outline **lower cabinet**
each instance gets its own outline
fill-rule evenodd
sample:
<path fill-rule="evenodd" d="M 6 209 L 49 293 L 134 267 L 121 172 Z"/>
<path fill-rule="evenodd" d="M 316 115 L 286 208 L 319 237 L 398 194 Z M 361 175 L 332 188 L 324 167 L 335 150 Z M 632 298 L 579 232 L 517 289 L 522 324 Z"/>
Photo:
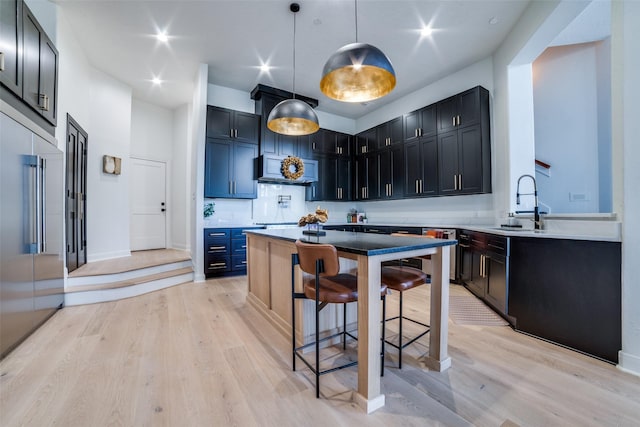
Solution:
<path fill-rule="evenodd" d="M 206 276 L 225 274 L 245 274 L 247 269 L 246 250 L 246 236 L 244 231 L 248 229 L 256 229 L 262 227 L 245 227 L 241 228 L 208 228 L 204 230 L 204 254 L 205 252 L 204 272 Z"/>
<path fill-rule="evenodd" d="M 461 230 L 458 237 L 459 241 L 459 270 L 460 280 L 471 292 L 484 301 L 503 316 L 509 320 L 508 294 L 509 290 L 509 263 L 511 238 L 492 234 Z"/>
<path fill-rule="evenodd" d="M 622 346 L 621 318 L 622 290 L 621 271 L 621 242 L 615 242 L 515 237 L 512 242 L 509 299 L 509 314 L 515 318 L 515 329 L 562 345 L 613 363 L 618 363 L 618 353 Z"/>

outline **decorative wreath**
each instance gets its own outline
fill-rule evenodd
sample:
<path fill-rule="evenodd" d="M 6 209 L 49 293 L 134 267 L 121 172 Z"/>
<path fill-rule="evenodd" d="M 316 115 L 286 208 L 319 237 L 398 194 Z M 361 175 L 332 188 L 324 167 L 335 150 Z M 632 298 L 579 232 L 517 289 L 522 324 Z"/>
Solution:
<path fill-rule="evenodd" d="M 281 170 L 282 175 L 286 178 L 290 180 L 296 180 L 301 177 L 304 173 L 304 165 L 303 160 L 297 157 L 289 156 L 282 161 Z M 292 172 L 292 165 L 295 170 Z"/>

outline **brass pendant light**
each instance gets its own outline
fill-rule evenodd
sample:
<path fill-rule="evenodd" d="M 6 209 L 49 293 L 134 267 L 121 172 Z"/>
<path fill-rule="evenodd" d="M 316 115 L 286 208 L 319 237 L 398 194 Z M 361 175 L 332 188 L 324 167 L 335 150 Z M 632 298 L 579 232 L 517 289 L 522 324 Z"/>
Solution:
<path fill-rule="evenodd" d="M 303 101 L 295 98 L 295 50 L 296 20 L 295 15 L 300 9 L 299 3 L 292 3 L 289 8 L 294 14 L 293 63 L 293 99 L 288 99 L 280 102 L 272 109 L 268 117 L 267 126 L 271 131 L 281 134 L 295 136 L 313 134 L 319 130 L 319 122 L 316 113 L 310 105 Z"/>
<path fill-rule="evenodd" d="M 396 84 L 395 72 L 389 59 L 382 51 L 374 46 L 364 43 L 358 43 L 357 12 L 357 0 L 355 0 L 355 18 L 356 42 L 344 46 L 335 52 L 327 61 L 324 67 L 320 87 L 321 91 L 330 98 L 344 102 L 367 102 L 385 96 L 393 90 Z"/>

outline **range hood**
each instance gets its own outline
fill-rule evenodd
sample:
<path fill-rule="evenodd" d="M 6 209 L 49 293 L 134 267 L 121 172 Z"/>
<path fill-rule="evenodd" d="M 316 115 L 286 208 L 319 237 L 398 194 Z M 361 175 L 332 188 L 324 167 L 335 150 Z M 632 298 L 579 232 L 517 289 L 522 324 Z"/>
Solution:
<path fill-rule="evenodd" d="M 304 167 L 304 172 L 302 176 L 294 180 L 286 178 L 282 172 L 282 165 L 287 156 L 281 156 L 265 154 L 258 157 L 258 181 L 266 183 L 275 183 L 293 185 L 307 185 L 318 180 L 318 161 L 309 159 L 301 159 Z"/>

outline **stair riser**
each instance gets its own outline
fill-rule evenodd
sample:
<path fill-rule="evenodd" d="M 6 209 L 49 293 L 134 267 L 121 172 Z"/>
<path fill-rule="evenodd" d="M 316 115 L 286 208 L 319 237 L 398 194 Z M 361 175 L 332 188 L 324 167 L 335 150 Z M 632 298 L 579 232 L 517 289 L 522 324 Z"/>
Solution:
<path fill-rule="evenodd" d="M 185 261 L 144 268 L 120 273 L 90 276 L 67 278 L 65 289 L 66 292 L 73 292 L 74 286 L 96 285 L 100 285 L 134 279 L 150 275 L 169 271 L 187 267 L 192 267 L 192 260 L 185 260 Z"/>
<path fill-rule="evenodd" d="M 136 296 L 162 289 L 184 283 L 193 282 L 193 273 L 178 275 L 157 280 L 120 288 L 96 290 L 94 291 L 74 292 L 68 289 L 65 295 L 65 306 L 70 306 L 112 301 Z"/>

